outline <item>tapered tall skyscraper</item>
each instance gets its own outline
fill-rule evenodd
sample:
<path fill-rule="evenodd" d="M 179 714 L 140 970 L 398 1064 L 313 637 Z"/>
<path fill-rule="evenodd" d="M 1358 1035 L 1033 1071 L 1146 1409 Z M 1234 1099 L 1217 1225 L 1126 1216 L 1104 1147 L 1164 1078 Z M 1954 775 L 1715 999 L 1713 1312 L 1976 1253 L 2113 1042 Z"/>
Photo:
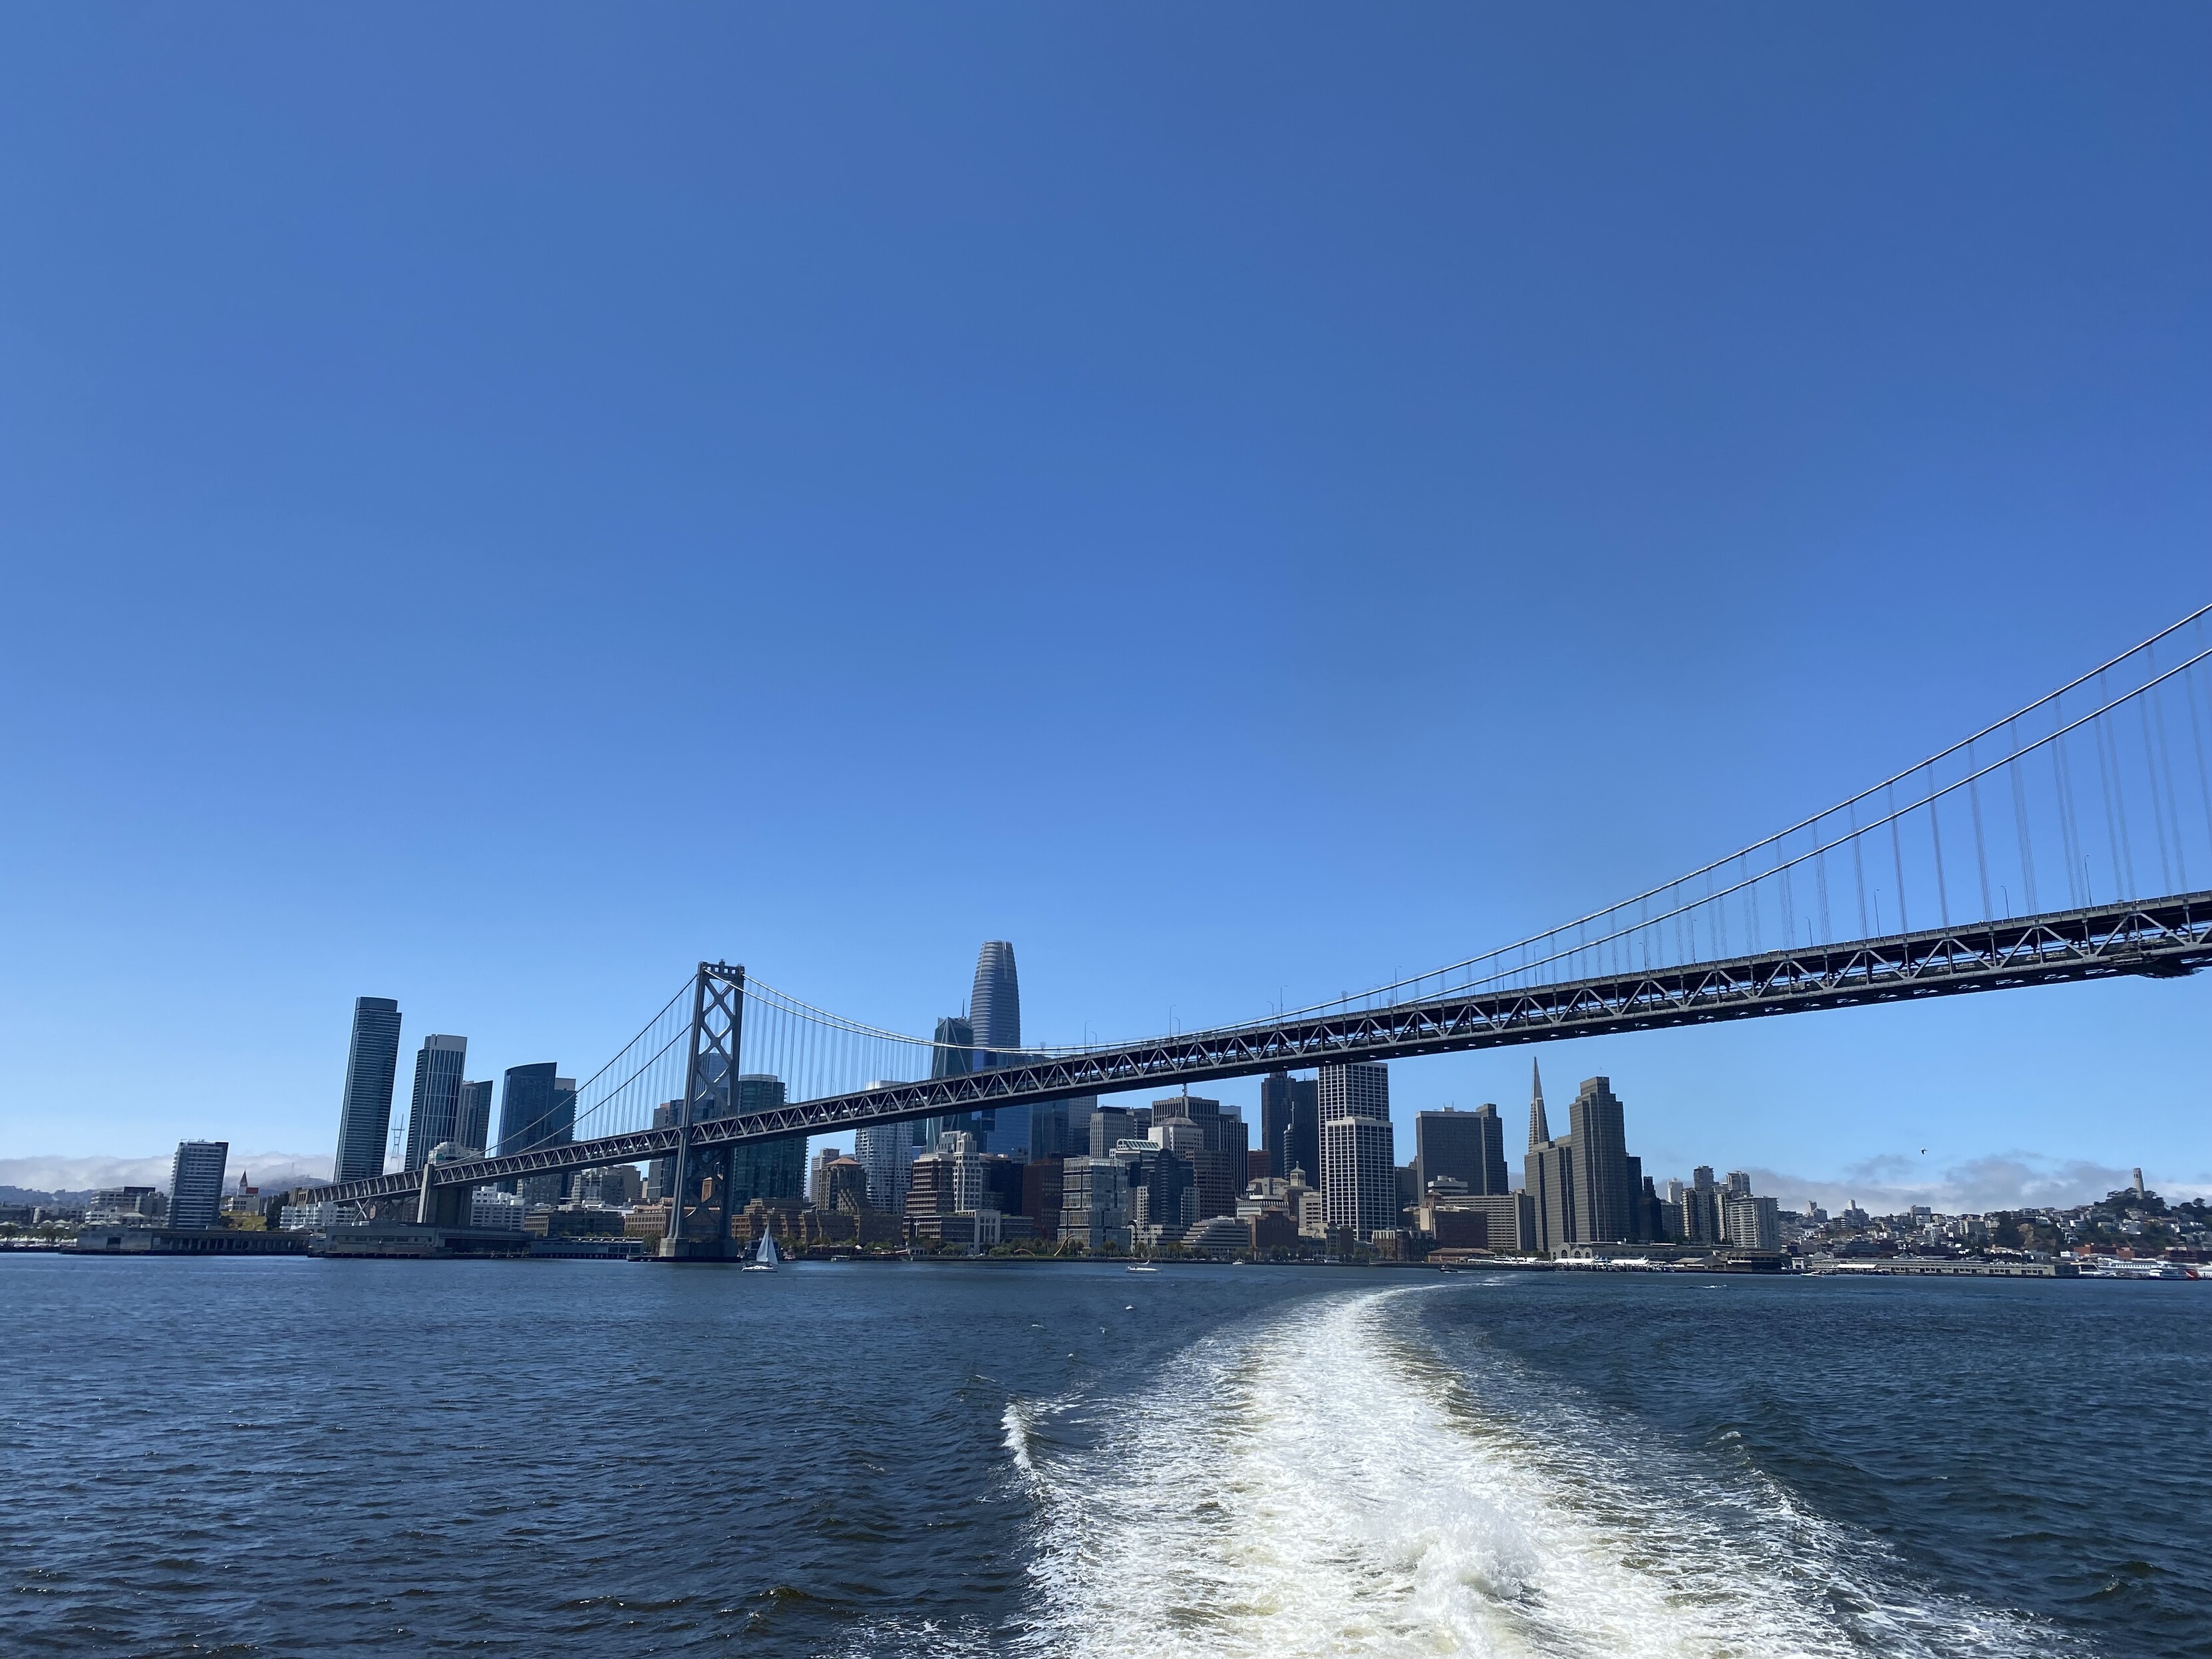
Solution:
<path fill-rule="evenodd" d="M 986 1069 L 1013 1061 L 1022 1041 L 1019 992 L 1013 947 L 1009 941 L 992 940 L 981 945 L 971 990 L 969 1021 L 975 1036 L 976 1068 Z M 1030 1109 L 1026 1106 L 988 1109 L 976 1115 L 981 1139 L 988 1151 L 1026 1158 L 1029 1154 Z"/>
<path fill-rule="evenodd" d="M 969 1015 L 975 1044 L 981 1050 L 1002 1052 L 1018 1050 L 1022 1041 L 1019 993 L 1013 945 L 1006 940 L 988 941 L 981 947 L 972 988 Z"/>
<path fill-rule="evenodd" d="M 356 999 L 332 1179 L 340 1182 L 373 1178 L 382 1174 L 394 1086 L 401 1018 L 398 1005 L 392 999 L 363 996 Z"/>

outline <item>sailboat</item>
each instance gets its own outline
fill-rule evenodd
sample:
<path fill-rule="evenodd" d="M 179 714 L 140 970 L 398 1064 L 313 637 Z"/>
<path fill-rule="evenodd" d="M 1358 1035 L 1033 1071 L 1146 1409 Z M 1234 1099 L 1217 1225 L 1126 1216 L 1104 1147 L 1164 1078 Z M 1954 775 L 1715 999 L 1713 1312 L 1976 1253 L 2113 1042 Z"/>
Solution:
<path fill-rule="evenodd" d="M 772 1232 L 764 1231 L 752 1261 L 744 1265 L 743 1272 L 774 1272 L 780 1264 L 781 1258 L 776 1248 Z"/>

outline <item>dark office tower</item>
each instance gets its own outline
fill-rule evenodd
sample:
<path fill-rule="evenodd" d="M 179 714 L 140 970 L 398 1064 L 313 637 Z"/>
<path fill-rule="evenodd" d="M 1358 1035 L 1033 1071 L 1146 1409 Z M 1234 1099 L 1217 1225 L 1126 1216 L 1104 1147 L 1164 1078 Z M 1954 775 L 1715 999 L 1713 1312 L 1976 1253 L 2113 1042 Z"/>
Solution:
<path fill-rule="evenodd" d="M 466 1041 L 465 1037 L 434 1034 L 425 1038 L 416 1059 L 406 1137 L 405 1167 L 410 1172 L 421 1170 L 437 1145 L 456 1140 L 461 1092 L 465 1080 Z"/>
<path fill-rule="evenodd" d="M 1431 1180 L 1447 1176 L 1463 1182 L 1469 1195 L 1502 1194 L 1510 1191 L 1503 1142 L 1503 1125 L 1494 1104 L 1486 1103 L 1472 1113 L 1449 1109 L 1417 1114 L 1415 1166 L 1419 1191 L 1425 1195 Z"/>
<path fill-rule="evenodd" d="M 490 1121 L 495 1085 L 491 1079 L 464 1082 L 458 1095 L 454 1130 L 452 1139 L 462 1150 L 481 1154 L 490 1146 Z"/>
<path fill-rule="evenodd" d="M 1030 1157 L 1033 1159 L 1054 1158 L 1085 1155 L 1089 1143 L 1089 1121 L 1097 1107 L 1096 1096 L 1082 1096 L 1042 1103 L 1031 1107 Z"/>
<path fill-rule="evenodd" d="M 805 1189 L 806 1135 L 803 1133 L 769 1140 L 740 1143 L 731 1149 L 730 1212 L 733 1214 L 755 1199 L 797 1201 L 804 1199 Z M 777 1109 L 786 1103 L 786 1085 L 779 1077 L 759 1073 L 738 1076 L 734 1115 L 741 1116 Z"/>
<path fill-rule="evenodd" d="M 1091 1115 L 1089 1124 L 1089 1153 L 1092 1158 L 1109 1158 L 1114 1153 L 1121 1140 L 1139 1138 L 1134 1114 L 1123 1109 L 1101 1107 Z"/>
<path fill-rule="evenodd" d="M 1635 1195 L 1640 1185 L 1640 1167 L 1633 1187 L 1625 1144 L 1623 1103 L 1612 1092 L 1607 1077 L 1586 1079 L 1571 1108 L 1571 1138 L 1574 1144 L 1574 1240 L 1601 1243 L 1632 1241 L 1635 1233 Z"/>
<path fill-rule="evenodd" d="M 556 1137 L 556 1062 L 544 1062 L 507 1068 L 504 1077 L 497 1155 L 504 1157 L 562 1143 Z"/>
<path fill-rule="evenodd" d="M 1283 1158 L 1281 1175 L 1287 1179 L 1293 1169 L 1303 1171 L 1307 1183 L 1317 1188 L 1320 1182 L 1321 1142 L 1321 1117 L 1318 1080 L 1314 1079 L 1289 1079 L 1288 1083 L 1290 1112 L 1288 1126 L 1273 1148 Z"/>
<path fill-rule="evenodd" d="M 401 1016 L 396 1000 L 362 996 L 356 999 L 333 1176 L 338 1182 L 373 1178 L 382 1174 L 394 1086 Z"/>
<path fill-rule="evenodd" d="M 675 1159 L 672 1155 L 653 1159 L 647 1167 L 647 1197 L 648 1202 L 663 1202 L 672 1198 L 675 1180 Z M 681 1101 L 668 1101 L 655 1106 L 652 1117 L 652 1127 L 656 1129 L 672 1127 L 678 1122 L 682 1104 Z"/>
<path fill-rule="evenodd" d="M 1261 1150 L 1267 1155 L 1269 1176 L 1279 1178 L 1287 1176 L 1286 1146 L 1294 1117 L 1293 1084 L 1286 1071 L 1267 1074 L 1261 1081 L 1260 1112 L 1261 1121 Z"/>
<path fill-rule="evenodd" d="M 1249 1146 L 1249 1128 L 1235 1109 L 1224 1113 L 1218 1101 L 1185 1094 L 1155 1100 L 1152 1109 L 1155 1140 L 1161 1126 L 1180 1122 L 1191 1125 L 1199 1132 L 1188 1149 L 1177 1148 L 1191 1163 L 1197 1197 L 1194 1220 L 1235 1213 L 1246 1184 L 1245 1158 Z"/>
<path fill-rule="evenodd" d="M 969 1019 L 948 1016 L 936 1021 L 930 1075 L 933 1081 L 967 1074 L 975 1069 L 975 1030 Z M 975 1114 L 960 1113 L 920 1120 L 915 1126 L 914 1146 L 917 1156 L 934 1152 L 939 1135 L 953 1132 L 980 1133 Z"/>
<path fill-rule="evenodd" d="M 221 1141 L 181 1141 L 173 1158 L 167 1224 L 173 1229 L 206 1230 L 215 1225 L 222 1207 L 222 1194 L 228 1143 Z"/>
<path fill-rule="evenodd" d="M 975 1030 L 968 1019 L 949 1016 L 936 1022 L 931 1073 L 933 1080 L 966 1074 L 975 1069 Z"/>

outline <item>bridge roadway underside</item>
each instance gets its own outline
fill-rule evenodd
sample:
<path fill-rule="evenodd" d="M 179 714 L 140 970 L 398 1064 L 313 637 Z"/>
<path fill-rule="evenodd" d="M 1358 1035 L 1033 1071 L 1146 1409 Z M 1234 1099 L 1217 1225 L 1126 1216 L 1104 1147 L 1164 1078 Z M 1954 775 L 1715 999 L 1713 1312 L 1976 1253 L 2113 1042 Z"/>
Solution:
<path fill-rule="evenodd" d="M 1555 983 L 1477 990 L 1377 1008 L 1306 1015 L 1036 1060 L 955 1078 L 884 1086 L 696 1123 L 690 1131 L 694 1148 L 841 1130 L 964 1111 L 1233 1078 L 1349 1060 L 1374 1060 L 2124 975 L 2184 976 L 2212 963 L 2212 891 L 2160 899 Z M 676 1151 L 683 1130 L 670 1128 L 621 1133 L 519 1154 L 432 1166 L 433 1189 L 664 1157 Z M 317 1189 L 315 1196 L 343 1201 L 392 1199 L 422 1191 L 422 1174 L 397 1174 Z"/>

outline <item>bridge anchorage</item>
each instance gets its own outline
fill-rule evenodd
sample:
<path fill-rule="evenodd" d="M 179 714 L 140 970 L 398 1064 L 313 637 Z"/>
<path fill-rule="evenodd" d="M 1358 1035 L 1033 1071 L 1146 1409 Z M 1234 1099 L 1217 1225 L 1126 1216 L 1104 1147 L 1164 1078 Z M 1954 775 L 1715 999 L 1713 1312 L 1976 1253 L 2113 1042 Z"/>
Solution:
<path fill-rule="evenodd" d="M 579 1091 L 575 1123 L 559 1139 L 316 1190 L 314 1196 L 447 1227 L 465 1224 L 471 1192 L 485 1183 L 554 1182 L 577 1169 L 650 1161 L 672 1206 L 663 1259 L 711 1261 L 732 1255 L 732 1203 L 744 1161 L 793 1138 L 1005 1106 L 1244 1076 L 1348 1060 L 1377 1060 L 2122 976 L 2178 977 L 2212 963 L 2212 893 L 2189 878 L 2212 876 L 2212 678 L 2206 607 L 1974 735 L 1771 836 L 1604 909 L 1413 979 L 1264 1019 L 1125 1042 L 1055 1047 L 951 1062 L 944 1046 L 827 1013 L 720 962 L 705 963 L 635 1037 Z"/>

